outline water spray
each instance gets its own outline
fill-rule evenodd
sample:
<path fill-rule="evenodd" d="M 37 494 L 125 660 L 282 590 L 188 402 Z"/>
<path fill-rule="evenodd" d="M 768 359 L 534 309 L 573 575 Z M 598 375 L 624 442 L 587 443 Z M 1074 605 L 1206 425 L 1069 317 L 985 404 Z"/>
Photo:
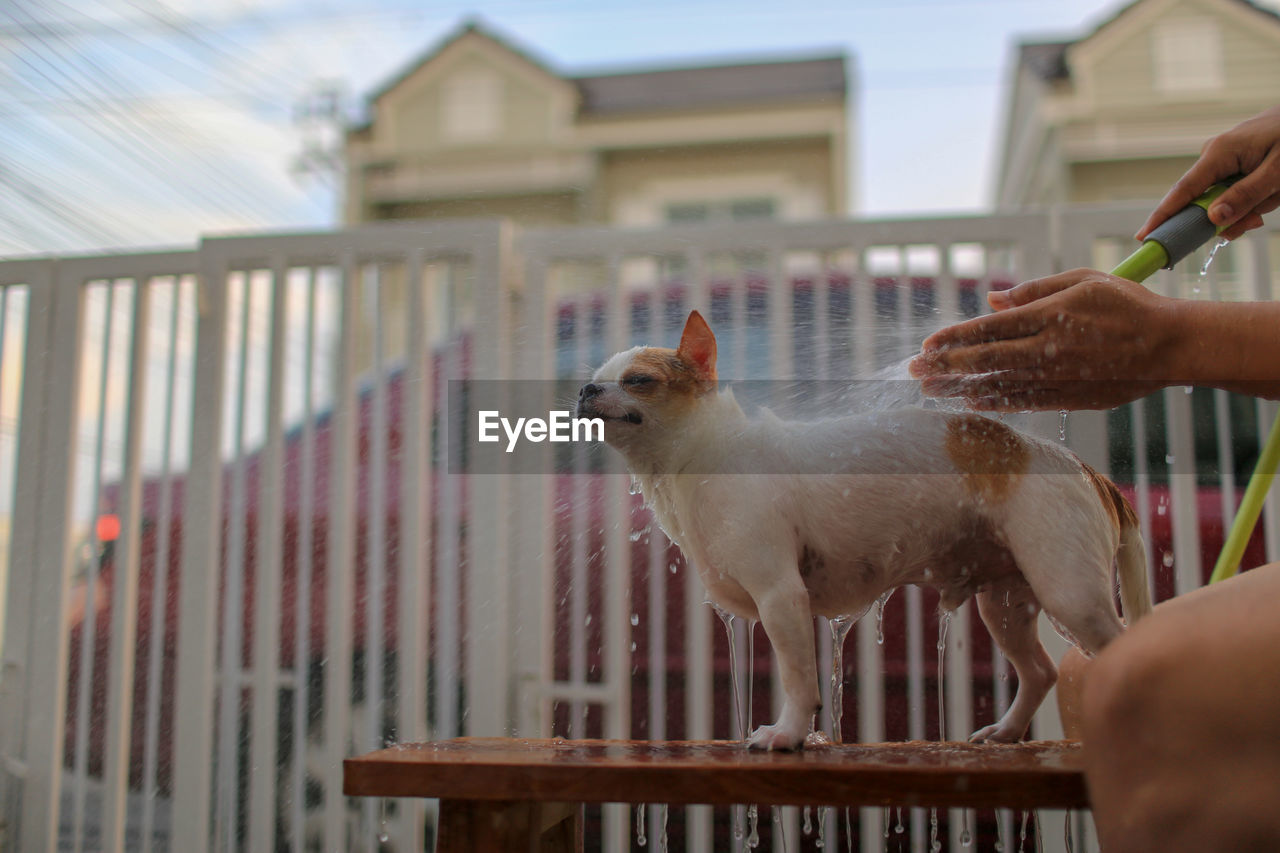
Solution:
<path fill-rule="evenodd" d="M 1208 208 L 1236 179 L 1232 178 L 1214 185 L 1189 205 L 1157 227 L 1137 250 L 1112 270 L 1111 274 L 1140 283 L 1159 269 L 1169 269 L 1221 232 L 1209 219 Z M 1216 583 L 1236 574 L 1249 539 L 1260 515 L 1266 497 L 1280 464 L 1280 416 L 1272 427 L 1249 481 L 1209 582 Z"/>

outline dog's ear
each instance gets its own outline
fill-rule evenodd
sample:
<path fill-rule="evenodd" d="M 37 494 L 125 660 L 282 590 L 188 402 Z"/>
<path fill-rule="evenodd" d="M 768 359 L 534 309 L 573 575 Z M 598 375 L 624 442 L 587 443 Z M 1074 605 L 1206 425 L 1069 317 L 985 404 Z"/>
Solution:
<path fill-rule="evenodd" d="M 694 309 L 688 317 L 677 352 L 680 358 L 695 368 L 700 379 L 714 380 L 716 373 L 716 342 L 714 334 L 700 313 Z"/>

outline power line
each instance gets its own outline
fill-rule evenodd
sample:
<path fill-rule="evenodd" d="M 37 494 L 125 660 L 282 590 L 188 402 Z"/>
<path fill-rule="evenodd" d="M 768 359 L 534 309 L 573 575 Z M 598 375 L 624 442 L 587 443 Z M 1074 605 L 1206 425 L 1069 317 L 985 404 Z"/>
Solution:
<path fill-rule="evenodd" d="M 161 25 L 165 30 L 176 34 L 197 46 L 218 55 L 238 69 L 249 69 L 262 78 L 270 80 L 273 84 L 277 83 L 275 76 L 258 65 L 251 51 L 227 36 L 203 25 L 193 18 L 183 18 L 160 2 L 151 3 L 154 8 L 144 9 L 137 0 L 126 0 L 129 5 L 141 11 L 150 19 Z M 200 32 L 216 36 L 227 43 L 232 50 L 225 49 Z"/>
<path fill-rule="evenodd" d="M 83 75 L 87 84 L 81 89 L 88 95 L 91 86 L 102 96 L 108 97 L 113 93 L 104 83 L 109 84 L 116 91 L 130 93 L 130 87 L 110 69 L 99 63 L 86 54 L 80 53 L 79 57 L 97 76 Z M 158 123 L 167 128 L 177 137 L 196 142 L 203 141 L 171 113 L 160 112 L 156 116 Z M 148 145 L 154 152 L 154 147 L 149 145 L 149 128 L 137 125 L 134 120 L 136 115 L 126 112 L 118 115 L 118 125 L 126 125 L 123 129 L 130 133 L 129 125 L 141 131 L 140 138 L 148 141 Z M 192 156 L 213 173 L 222 172 L 222 166 L 206 157 L 198 148 L 187 149 L 187 155 Z M 225 197 L 236 203 L 237 198 L 247 201 L 248 217 L 255 218 L 260 205 L 258 199 L 246 195 L 229 194 Z M 232 176 L 223 174 L 230 186 L 239 186 Z M 75 68 L 74 62 L 68 58 L 63 61 L 68 68 Z M 65 7 L 61 0 L 49 0 Z M 70 49 L 64 40 L 54 40 L 63 42 L 63 46 Z M 177 163 L 169 157 L 170 163 Z"/>
<path fill-rule="evenodd" d="M 81 125 L 104 140 L 149 175 L 156 176 L 157 163 L 169 166 L 171 176 L 184 174 L 187 169 L 153 144 L 147 128 L 131 127 L 133 116 L 102 109 L 90 87 L 97 81 L 79 79 L 83 74 L 71 61 L 56 62 L 42 52 L 32 51 L 32 55 L 48 68 L 47 72 L 22 53 L 15 54 L 18 60 L 71 102 L 95 112 L 105 123 L 122 135 L 122 139 L 98 126 L 98 122 L 84 121 Z M 201 187 L 188 185 L 182 189 L 202 198 L 217 209 L 234 212 L 236 216 L 244 215 L 232 209 L 239 203 L 224 194 L 219 188 L 213 196 Z M 38 35 L 34 38 L 40 42 L 53 57 L 62 59 L 60 50 L 48 39 Z M 10 11 L 1 9 L 0 12 L 21 27 L 23 23 Z M 85 57 L 80 57 L 104 75 L 108 73 Z M 257 211 L 248 213 L 248 218 L 257 222 Z M 54 78 L 52 74 L 58 75 L 66 83 Z M 143 154 L 155 159 L 147 160 Z"/>
<path fill-rule="evenodd" d="M 289 109 L 273 99 L 251 93 L 217 92 L 201 93 L 195 96 L 177 92 L 157 92 L 148 94 L 117 95 L 100 97 L 94 105 L 88 105 L 77 99 L 52 97 L 0 98 L 0 115 L 21 115 L 33 112 L 63 114 L 98 113 L 98 111 L 123 111 L 135 114 L 155 112 L 190 113 L 221 112 L 233 107 L 248 107 L 285 112 Z"/>
<path fill-rule="evenodd" d="M 37 184 L 10 170 L 0 163 L 0 184 L 11 190 L 29 202 L 37 210 L 74 235 L 82 236 L 101 241 L 107 245 L 124 243 L 122 236 L 109 228 L 84 216 L 73 207 L 50 195 Z"/>
<path fill-rule="evenodd" d="M 231 16 L 201 18 L 168 10 L 170 21 L 158 20 L 130 1 L 125 1 L 144 12 L 143 16 L 119 16 L 112 22 L 83 15 L 79 20 L 56 18 L 36 21 L 36 27 L 44 34 L 75 37 L 99 35 L 126 29 L 144 32 L 162 30 L 175 23 L 212 32 L 235 30 L 273 30 L 281 26 L 298 22 L 340 24 L 354 20 L 370 21 L 386 18 L 404 20 L 438 18 L 438 11 L 418 6 L 385 5 L 373 8 L 317 10 L 313 8 L 298 8 L 269 15 L 247 12 Z M 703 8 L 691 7 L 687 0 L 657 0 L 622 10 L 608 4 L 590 4 L 566 0 L 510 0 L 506 2 L 487 2 L 485 15 L 509 14 L 522 16 L 571 14 L 575 17 L 652 18 L 655 12 L 680 16 L 720 16 L 733 5 L 726 2 Z M 880 0 L 874 3 L 861 0 L 855 7 L 844 0 L 832 1 L 807 7 L 811 13 L 896 11 L 903 8 L 954 9 L 988 8 L 994 5 L 1034 6 L 1033 0 Z M 771 4 L 766 8 L 745 10 L 737 8 L 739 14 L 794 19 L 795 9 L 786 5 Z M 20 37 L 26 34 L 0 25 L 0 39 Z M 457 18 L 466 17 L 461 6 Z"/>

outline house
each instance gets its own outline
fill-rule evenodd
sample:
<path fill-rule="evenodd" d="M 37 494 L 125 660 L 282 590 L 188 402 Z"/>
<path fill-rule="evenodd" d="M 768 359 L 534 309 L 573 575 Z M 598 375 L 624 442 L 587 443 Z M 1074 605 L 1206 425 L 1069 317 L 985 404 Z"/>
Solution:
<path fill-rule="evenodd" d="M 564 75 L 476 22 L 469 22 L 370 96 L 370 121 L 347 132 L 344 220 L 350 224 L 387 219 L 505 217 L 524 225 L 612 224 L 628 226 L 747 219 L 805 220 L 845 215 L 849 206 L 847 71 L 845 56 L 773 57 L 723 64 L 607 72 L 585 76 Z"/>
<path fill-rule="evenodd" d="M 1126 6 L 1082 38 L 1063 41 L 1027 41 L 1019 44 L 1005 109 L 1002 148 L 997 167 L 995 206 L 1000 211 L 1063 203 L 1094 203 L 1157 200 L 1188 169 L 1208 138 L 1280 101 L 1280 14 L 1246 0 L 1138 0 Z"/>

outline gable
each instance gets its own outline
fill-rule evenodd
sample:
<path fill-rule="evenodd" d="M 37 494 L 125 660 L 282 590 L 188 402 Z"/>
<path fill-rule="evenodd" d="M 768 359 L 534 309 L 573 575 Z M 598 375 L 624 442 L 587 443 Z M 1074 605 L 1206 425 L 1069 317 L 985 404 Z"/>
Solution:
<path fill-rule="evenodd" d="M 575 86 L 472 26 L 408 71 L 374 97 L 376 116 L 373 126 L 376 145 L 396 150 L 429 150 L 461 146 L 518 145 L 525 146 L 551 139 L 568 126 L 576 109 L 577 93 Z"/>
<path fill-rule="evenodd" d="M 1078 94 L 1098 108 L 1156 105 L 1212 99 L 1216 101 L 1254 100 L 1268 81 L 1280 80 L 1280 18 L 1241 0 L 1143 0 L 1128 7 L 1089 36 L 1068 48 L 1066 57 Z"/>

